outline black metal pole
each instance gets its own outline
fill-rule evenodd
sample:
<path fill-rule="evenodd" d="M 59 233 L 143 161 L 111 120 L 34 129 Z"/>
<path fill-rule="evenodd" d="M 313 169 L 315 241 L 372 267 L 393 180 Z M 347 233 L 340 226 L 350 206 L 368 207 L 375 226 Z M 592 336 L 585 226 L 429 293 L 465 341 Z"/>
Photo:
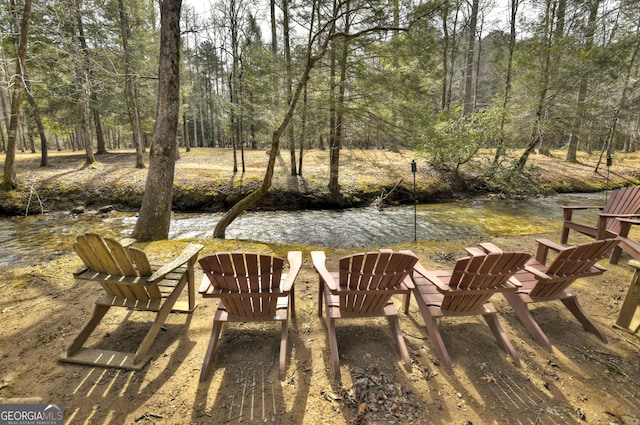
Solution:
<path fill-rule="evenodd" d="M 417 241 L 417 202 L 416 183 L 416 179 L 417 165 L 415 160 L 412 160 L 411 165 L 411 169 L 413 174 L 414 198 L 414 242 Z"/>
<path fill-rule="evenodd" d="M 610 168 L 612 164 L 612 158 L 611 153 L 608 153 L 606 159 L 607 172 L 606 187 L 606 193 L 605 202 L 607 202 L 608 198 L 609 184 L 609 180 Z"/>

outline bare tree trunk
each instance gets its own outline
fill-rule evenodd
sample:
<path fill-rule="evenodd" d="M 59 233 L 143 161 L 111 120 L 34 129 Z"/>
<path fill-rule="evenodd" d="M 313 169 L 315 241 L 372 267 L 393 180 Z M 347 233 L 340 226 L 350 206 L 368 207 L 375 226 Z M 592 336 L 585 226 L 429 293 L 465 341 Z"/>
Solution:
<path fill-rule="evenodd" d="M 285 57 L 286 77 L 287 101 L 290 102 L 292 95 L 292 83 L 291 55 L 289 25 L 289 7 L 288 0 L 283 0 L 283 26 L 284 48 Z M 296 164 L 296 158 L 294 134 L 294 129 L 293 125 L 288 125 L 288 139 L 290 154 L 290 173 L 293 177 L 297 175 Z"/>
<path fill-rule="evenodd" d="M 140 213 L 132 236 L 141 241 L 149 241 L 167 239 L 169 232 L 171 215 L 176 146 L 180 101 L 180 78 L 179 74 L 180 42 L 180 12 L 182 0 L 162 0 L 161 8 L 160 55 L 158 77 L 158 97 L 156 119 L 149 162 L 149 169 Z"/>
<path fill-rule="evenodd" d="M 585 105 L 588 92 L 589 76 L 588 69 L 583 68 L 583 73 L 580 79 L 577 101 L 576 114 L 569 139 L 568 149 L 567 151 L 566 160 L 574 162 L 577 161 L 577 149 L 580 142 L 582 128 L 585 112 Z M 593 47 L 594 36 L 596 27 L 596 21 L 600 0 L 591 0 L 589 7 L 589 13 L 587 26 L 585 36 L 585 40 L 584 51 L 587 58 L 591 57 L 591 51 Z"/>
<path fill-rule="evenodd" d="M 21 26 L 16 65 L 15 83 L 12 88 L 11 95 L 11 115 L 10 124 L 8 128 L 8 134 L 7 151 L 5 157 L 3 181 L 1 186 L 3 190 L 7 191 L 15 189 L 17 185 L 15 163 L 15 153 L 19 124 L 21 98 L 24 87 L 23 81 L 23 68 L 26 56 L 28 35 L 31 14 L 32 0 L 25 0 Z"/>
<path fill-rule="evenodd" d="M 333 184 L 330 188 L 334 196 L 337 196 L 340 186 L 338 182 L 339 172 L 339 161 L 340 151 L 343 145 L 344 133 L 344 111 L 346 110 L 345 101 L 346 72 L 349 49 L 349 39 L 343 38 L 341 41 L 341 49 L 338 64 L 340 74 L 338 86 L 337 106 L 335 128 L 335 139 L 331 151 L 332 155 L 330 156 L 331 162 L 330 168 L 331 170 L 331 177 Z M 350 27 L 350 16 L 348 12 L 344 16 L 344 33 L 349 33 Z M 345 0 L 347 10 L 350 10 L 350 0 Z"/>
<path fill-rule="evenodd" d="M 606 151 L 608 156 L 612 154 L 613 150 L 613 143 L 615 136 L 617 126 L 619 119 L 620 113 L 625 104 L 630 84 L 633 77 L 635 67 L 637 66 L 635 62 L 639 52 L 640 52 L 640 36 L 632 52 L 623 87 L 620 97 L 614 110 L 614 115 L 610 127 L 607 138 L 603 147 L 597 164 L 595 170 L 597 172 L 601 164 L 604 152 Z M 640 28 L 640 24 L 636 30 L 636 34 Z"/>
<path fill-rule="evenodd" d="M 442 60 L 443 70 L 441 100 L 441 109 L 444 110 L 448 107 L 447 93 L 448 81 L 448 64 L 449 34 L 448 23 L 449 1 L 445 0 L 441 8 L 442 12 L 443 37 Z"/>
<path fill-rule="evenodd" d="M 505 85 L 502 102 L 502 109 L 500 115 L 499 137 L 493 162 L 492 167 L 497 167 L 499 162 L 500 157 L 506 153 L 505 138 L 505 128 L 508 103 L 510 99 L 512 85 L 511 83 L 513 63 L 513 58 L 516 41 L 516 20 L 518 8 L 520 0 L 511 0 L 510 15 L 510 30 L 508 50 L 507 69 L 505 79 Z"/>
<path fill-rule="evenodd" d="M 125 80 L 125 90 L 130 122 L 136 151 L 136 168 L 145 168 L 143 153 L 143 138 L 142 127 L 140 121 L 136 90 L 136 79 L 131 62 L 131 54 L 129 44 L 129 40 L 131 36 L 131 31 L 128 14 L 125 9 L 123 0 L 118 0 L 119 11 L 120 15 L 120 24 L 121 34 L 124 56 Z"/>
<path fill-rule="evenodd" d="M 470 115 L 473 111 L 473 69 L 475 46 L 475 40 L 477 23 L 477 19 L 479 4 L 479 0 L 473 0 L 469 27 L 469 33 L 467 49 L 465 73 L 464 99 L 463 104 L 463 116 L 466 117 Z"/>
<path fill-rule="evenodd" d="M 271 50 L 275 57 L 277 51 L 277 30 L 276 7 L 276 0 L 270 0 L 270 13 L 271 35 L 272 38 L 271 43 Z"/>
<path fill-rule="evenodd" d="M 549 91 L 551 76 L 552 47 L 554 40 L 553 23 L 554 17 L 552 16 L 551 5 L 552 0 L 548 0 L 545 21 L 546 28 L 545 33 L 546 38 L 543 62 L 542 77 L 542 84 L 538 93 L 535 114 L 535 120 L 532 128 L 528 145 L 516 164 L 516 169 L 520 170 L 524 169 L 529 156 L 534 149 L 541 144 L 543 133 L 543 123 L 544 119 L 543 115 L 547 104 L 547 95 Z"/>
<path fill-rule="evenodd" d="M 31 89 L 30 81 L 25 70 L 24 74 L 25 92 L 29 103 L 33 111 L 33 115 L 37 128 L 41 144 L 41 161 L 40 166 L 44 167 L 48 165 L 48 150 L 46 134 L 44 128 L 37 103 L 35 99 L 32 94 Z"/>
<path fill-rule="evenodd" d="M 90 101 L 89 106 L 94 123 L 97 145 L 96 154 L 107 154 L 99 110 L 97 109 L 98 99 L 96 92 L 93 87 L 93 74 L 89 51 L 89 50 L 84 33 L 81 15 L 78 15 L 78 38 L 81 44 L 82 53 L 85 60 L 85 67 L 87 75 L 88 83 L 89 97 Z"/>
<path fill-rule="evenodd" d="M 330 57 L 330 69 L 329 110 L 329 159 L 330 163 L 329 168 L 329 180 L 328 187 L 331 193 L 335 195 L 340 192 L 339 178 L 339 168 L 340 147 L 338 144 L 339 141 L 337 133 L 336 87 L 336 62 L 337 48 L 334 42 L 329 53 Z"/>

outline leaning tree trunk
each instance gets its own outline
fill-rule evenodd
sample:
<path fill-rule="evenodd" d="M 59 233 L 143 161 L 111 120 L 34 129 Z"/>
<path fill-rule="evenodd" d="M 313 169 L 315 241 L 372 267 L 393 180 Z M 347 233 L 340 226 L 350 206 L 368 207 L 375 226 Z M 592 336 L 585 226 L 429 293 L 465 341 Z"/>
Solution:
<path fill-rule="evenodd" d="M 226 229 L 241 213 L 254 206 L 269 190 L 271 186 L 276 160 L 278 156 L 280 140 L 292 117 L 301 94 L 309 79 L 310 72 L 318 61 L 326 54 L 327 45 L 331 38 L 330 34 L 315 56 L 311 56 L 311 44 L 309 45 L 307 59 L 304 71 L 297 85 L 282 121 L 273 134 L 270 153 L 267 167 L 262 184 L 255 190 L 234 205 L 221 219 L 217 224 L 213 233 L 213 238 L 225 238 Z"/>
<path fill-rule="evenodd" d="M 149 161 L 149 170 L 139 217 L 132 236 L 141 241 L 163 240 L 168 238 L 170 224 L 175 166 L 176 140 L 179 117 L 180 95 L 179 63 L 180 55 L 180 18 L 181 0 L 163 0 L 161 4 L 161 29 L 158 94 L 156 119 Z"/>

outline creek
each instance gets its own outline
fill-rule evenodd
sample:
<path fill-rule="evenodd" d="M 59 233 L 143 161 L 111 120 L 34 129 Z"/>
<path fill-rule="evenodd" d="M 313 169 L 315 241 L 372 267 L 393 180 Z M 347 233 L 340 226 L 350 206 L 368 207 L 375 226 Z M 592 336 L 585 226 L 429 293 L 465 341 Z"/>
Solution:
<path fill-rule="evenodd" d="M 500 236 L 534 235 L 556 230 L 559 238 L 562 216 L 562 205 L 605 205 L 607 193 L 567 194 L 521 200 L 503 200 L 479 199 L 433 204 L 409 205 L 382 209 L 366 208 L 343 210 L 259 211 L 245 212 L 227 228 L 226 238 L 256 241 L 266 243 L 287 243 L 323 247 L 346 248 L 394 245 L 417 240 L 478 239 Z M 33 264 L 51 257 L 68 253 L 76 235 L 90 231 L 117 237 L 128 237 L 134 228 L 137 217 L 135 213 L 112 212 L 104 215 L 89 214 L 79 215 L 59 213 L 25 217 L 0 218 L 0 268 L 9 267 L 18 263 Z M 170 239 L 210 239 L 214 228 L 222 213 L 175 213 L 172 219 Z M 595 212 L 578 212 L 584 215 L 585 220 L 595 221 Z"/>

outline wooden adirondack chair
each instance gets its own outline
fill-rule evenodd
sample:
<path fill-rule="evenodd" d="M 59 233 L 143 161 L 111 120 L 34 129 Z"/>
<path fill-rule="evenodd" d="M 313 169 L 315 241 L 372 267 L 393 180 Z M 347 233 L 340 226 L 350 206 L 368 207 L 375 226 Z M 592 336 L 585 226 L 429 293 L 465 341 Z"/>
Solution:
<path fill-rule="evenodd" d="M 66 362 L 116 368 L 140 370 L 149 359 L 147 355 L 170 311 L 191 313 L 195 308 L 194 266 L 199 252 L 204 246 L 190 243 L 177 258 L 163 266 L 152 266 L 144 252 L 128 245 L 134 240 L 127 240 L 124 244 L 112 239 L 104 238 L 97 234 L 89 233 L 78 237 L 73 248 L 85 264 L 74 273 L 76 279 L 97 282 L 101 284 L 105 292 L 96 302 L 92 317 L 76 337 L 67 351 L 67 356 L 60 360 Z M 83 345 L 111 307 L 122 307 L 135 310 L 156 312 L 155 320 L 135 353 L 128 353 L 101 349 L 83 348 Z M 178 302 L 179 295 L 187 284 L 188 302 Z"/>
<path fill-rule="evenodd" d="M 616 265 L 619 260 L 622 251 L 624 251 L 636 260 L 640 260 L 640 242 L 630 239 L 628 236 L 632 225 L 640 225 L 640 220 L 624 218 L 617 218 L 616 220 L 620 223 L 621 229 L 618 239 L 620 242 L 619 246 L 613 249 L 609 262 Z"/>
<path fill-rule="evenodd" d="M 629 227 L 623 227 L 617 218 L 626 218 L 639 217 L 637 213 L 640 208 L 640 186 L 632 186 L 614 190 L 609 194 L 605 207 L 591 206 L 563 206 L 563 217 L 564 219 L 561 237 L 561 244 L 567 244 L 569 233 L 571 229 L 583 234 L 599 240 L 618 237 L 628 237 Z M 599 215 L 598 221 L 595 225 L 589 225 L 580 223 L 573 221 L 573 212 L 577 210 L 585 210 L 587 209 L 600 209 L 603 211 Z M 624 245 L 614 247 L 612 252 L 610 262 L 612 264 L 616 264 L 624 247 Z"/>
<path fill-rule="evenodd" d="M 381 250 L 377 252 L 360 253 L 342 257 L 339 261 L 339 272 L 329 272 L 326 267 L 326 257 L 324 251 L 311 252 L 312 262 L 319 276 L 319 315 L 322 316 L 323 300 L 326 305 L 326 321 L 331 358 L 335 380 L 341 380 L 340 373 L 339 357 L 335 325 L 335 320 L 346 318 L 384 317 L 388 319 L 399 350 L 408 370 L 411 371 L 411 363 L 406 345 L 399 326 L 397 309 L 390 298 L 395 294 L 409 295 L 412 287 L 409 275 L 418 258 L 410 253 L 401 253 L 388 250 Z"/>
<path fill-rule="evenodd" d="M 212 363 L 223 324 L 227 322 L 281 321 L 281 332 L 279 370 L 280 380 L 286 377 L 286 363 L 288 332 L 288 310 L 291 305 L 291 315 L 295 316 L 294 282 L 302 265 L 302 252 L 292 250 L 288 255 L 289 270 L 287 274 L 283 273 L 284 259 L 276 256 L 254 253 L 232 252 L 222 252 L 203 257 L 199 262 L 205 273 L 199 291 L 203 297 L 220 299 L 213 321 L 213 328 L 201 372 L 200 381 L 205 381 Z"/>
<path fill-rule="evenodd" d="M 620 242 L 615 239 L 606 239 L 575 246 L 565 247 L 546 239 L 539 239 L 536 258 L 529 261 L 523 271 L 519 272 L 515 276 L 522 285 L 517 291 L 503 294 L 519 318 L 538 344 L 550 349 L 552 345 L 532 316 L 527 304 L 556 300 L 560 300 L 578 320 L 586 330 L 593 333 L 606 343 L 607 339 L 605 335 L 596 325 L 579 304 L 576 292 L 568 287 L 578 279 L 602 274 L 607 270 L 596 262 L 607 256 L 611 249 Z M 550 264 L 546 265 L 549 249 L 558 253 Z"/>
<path fill-rule="evenodd" d="M 434 345 L 439 358 L 448 372 L 452 372 L 451 360 L 436 323 L 438 317 L 482 315 L 502 349 L 513 357 L 515 365 L 520 366 L 519 356 L 500 325 L 495 308 L 489 300 L 495 293 L 514 293 L 518 287 L 512 280 L 512 276 L 524 267 L 531 255 L 520 252 L 503 252 L 493 244 L 483 243 L 480 248 L 465 248 L 469 256 L 457 260 L 453 270 L 445 271 L 427 271 L 419 262 L 414 268 L 413 279 L 415 287 L 414 292 L 430 338 Z"/>
<path fill-rule="evenodd" d="M 640 261 L 636 260 L 631 260 L 628 265 L 634 269 L 634 272 L 631 282 L 614 326 L 618 328 L 634 334 L 640 330 Z"/>

